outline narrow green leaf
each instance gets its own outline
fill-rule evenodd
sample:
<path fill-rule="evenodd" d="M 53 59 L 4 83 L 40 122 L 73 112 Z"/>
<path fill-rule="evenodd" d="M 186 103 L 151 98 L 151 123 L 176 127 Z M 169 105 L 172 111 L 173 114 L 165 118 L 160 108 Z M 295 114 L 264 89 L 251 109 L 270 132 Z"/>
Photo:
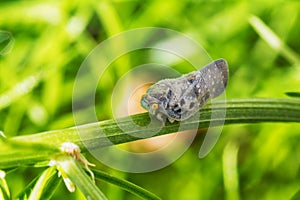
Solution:
<path fill-rule="evenodd" d="M 56 164 L 64 171 L 61 171 L 63 178 L 65 178 L 69 179 L 79 188 L 81 192 L 85 195 L 86 199 L 90 199 L 105 200 L 107 199 L 104 194 L 100 191 L 92 180 L 85 172 L 79 164 L 77 160 L 76 161 L 73 157 L 66 155 L 59 155 L 55 160 Z M 64 177 L 64 172 L 67 176 L 68 177 Z"/>
<path fill-rule="evenodd" d="M 151 120 L 148 113 L 143 113 L 115 120 L 108 120 L 84 125 L 61 130 L 49 131 L 41 133 L 10 138 L 9 143 L 16 144 L 21 144 L 28 147 L 31 151 L 26 151 L 25 148 L 20 148 L 17 146 L 7 147 L 7 142 L 0 141 L 0 168 L 7 168 L 25 164 L 34 164 L 39 161 L 49 160 L 54 153 L 58 151 L 62 143 L 68 141 L 77 144 L 83 153 L 88 149 L 100 148 L 109 145 L 107 138 L 114 144 L 120 144 L 140 139 L 133 136 L 130 134 L 142 134 L 142 131 L 132 127 L 132 121 L 141 126 L 146 126 Z M 214 126 L 234 124 L 268 122 L 300 122 L 300 101 L 293 99 L 237 99 L 235 100 L 225 101 L 215 101 L 212 109 L 212 105 L 208 105 L 201 109 L 199 120 L 190 121 L 176 122 L 172 124 L 168 122 L 165 125 L 160 131 L 151 137 L 177 132 L 180 124 L 182 130 L 190 130 L 196 125 L 200 128 L 206 128 L 212 125 Z M 125 127 L 131 132 L 124 132 L 120 127 Z M 224 109 L 226 109 L 226 113 L 225 122 L 223 117 Z M 153 131 L 151 127 L 145 131 L 149 132 Z M 221 116 L 217 117 L 211 119 L 211 116 Z M 37 144 L 36 148 L 31 147 Z"/>
<path fill-rule="evenodd" d="M 33 90 L 41 80 L 41 74 L 36 74 L 38 75 L 33 75 L 26 78 L 20 82 L 16 84 L 13 88 L 4 93 L 0 95 L 0 110 L 8 106 L 12 103 L 20 98 L 26 94 L 27 94 Z"/>
<path fill-rule="evenodd" d="M 97 178 L 120 187 L 121 188 L 127 191 L 144 199 L 151 200 L 159 200 L 160 198 L 152 193 L 148 191 L 143 188 L 123 179 L 118 178 L 111 175 L 98 170 L 93 170 L 94 174 L 95 174 L 95 178 Z"/>
<path fill-rule="evenodd" d="M 46 199 L 46 196 L 43 197 L 43 193 L 46 191 L 48 191 L 47 186 L 48 185 L 49 187 L 49 181 L 53 178 L 56 173 L 56 168 L 54 167 L 48 167 L 50 168 L 46 169 L 38 179 L 33 188 L 28 199 L 29 200 Z M 55 178 L 59 179 L 56 177 L 55 177 Z M 52 185 L 51 183 L 50 185 Z"/>
<path fill-rule="evenodd" d="M 292 63 L 297 65 L 300 66 L 300 62 L 299 55 L 295 52 L 280 39 L 280 37 L 275 34 L 272 30 L 272 29 L 267 26 L 261 19 L 256 16 L 250 16 L 249 18 L 249 22 L 254 29 L 258 34 L 269 46 L 275 50 L 280 52 L 284 57 Z"/>
<path fill-rule="evenodd" d="M 10 200 L 11 198 L 10 199 L 10 195 L 11 194 L 7 193 L 6 189 L 3 184 L 0 184 L 0 199 L 6 200 Z"/>
<path fill-rule="evenodd" d="M 12 199 L 10 197 L 10 193 L 8 185 L 5 179 L 5 172 L 1 170 L 0 171 L 0 199 L 8 200 Z"/>
<path fill-rule="evenodd" d="M 228 199 L 235 200 L 239 200 L 239 187 L 238 166 L 238 152 L 239 148 L 238 144 L 232 141 L 230 141 L 226 146 L 223 153 L 223 159 L 222 157 L 223 167 L 223 175 L 225 190 L 227 198 Z"/>
<path fill-rule="evenodd" d="M 40 175 L 42 176 L 37 177 L 28 184 L 24 189 L 24 190 L 17 195 L 16 199 L 41 199 L 46 200 L 51 198 L 55 191 L 61 181 L 61 179 L 56 176 L 55 169 L 56 171 L 55 167 L 49 167 Z"/>
<path fill-rule="evenodd" d="M 58 148 L 50 147 L 45 144 L 45 141 L 43 144 L 39 143 L 32 143 L 24 141 L 15 141 L 8 139 L 6 140 L 0 140 L 0 150 L 1 148 L 0 157 L 0 169 L 3 169 L 13 167 L 17 167 L 23 165 L 35 165 L 40 162 L 45 164 L 39 166 L 39 167 L 46 166 L 48 165 L 49 161 L 53 155 L 54 154 L 60 151 L 59 150 Z M 6 166 L 11 166 L 9 167 L 4 167 Z"/>

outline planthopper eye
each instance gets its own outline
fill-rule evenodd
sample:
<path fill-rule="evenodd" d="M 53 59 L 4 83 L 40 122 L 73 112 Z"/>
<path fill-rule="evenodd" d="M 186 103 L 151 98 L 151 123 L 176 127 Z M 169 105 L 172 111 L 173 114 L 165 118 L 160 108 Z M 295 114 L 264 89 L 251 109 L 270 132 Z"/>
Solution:
<path fill-rule="evenodd" d="M 153 109 L 157 110 L 159 106 L 157 105 L 159 104 L 155 103 L 151 105 L 152 109 Z"/>

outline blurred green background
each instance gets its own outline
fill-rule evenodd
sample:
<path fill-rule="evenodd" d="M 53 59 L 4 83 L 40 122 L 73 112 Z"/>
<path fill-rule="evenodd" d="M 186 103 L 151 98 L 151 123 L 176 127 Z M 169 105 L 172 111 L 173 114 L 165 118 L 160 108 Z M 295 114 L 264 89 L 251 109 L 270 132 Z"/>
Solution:
<path fill-rule="evenodd" d="M 0 1 L 0 129 L 9 137 L 56 129 L 66 128 L 74 125 L 72 113 L 72 93 L 74 80 L 80 65 L 97 44 L 114 35 L 133 28 L 152 27 L 163 27 L 181 32 L 192 38 L 204 47 L 213 59 L 224 58 L 229 62 L 230 78 L 226 93 L 227 99 L 264 97 L 269 98 L 288 98 L 284 92 L 300 92 L 300 2 L 296 0 L 267 0 L 261 1 L 255 0 L 223 1 L 219 0 L 203 1 L 190 0 L 186 1 L 130 1 L 120 0 L 112 1 L 80 0 L 70 1 L 8 1 Z M 199 159 L 198 154 L 203 134 L 199 134 L 194 143 L 182 157 L 171 165 L 158 171 L 142 174 L 131 174 L 119 172 L 104 166 L 96 164 L 102 169 L 112 174 L 129 180 L 166 199 L 290 199 L 300 188 L 300 125 L 295 123 L 265 123 L 265 124 L 225 126 L 217 144 L 207 157 Z M 120 77 L 134 66 L 129 63 L 107 70 L 107 76 L 97 90 L 97 112 L 100 121 L 112 118 L 110 97 L 116 83 Z M 24 166 L 8 174 L 7 179 L 14 196 L 24 188 L 33 178 L 39 174 L 41 169 Z M 101 182 L 99 186 L 109 199 L 138 199 L 114 186 Z M 80 191 L 70 194 L 62 184 L 55 194 L 54 199 L 63 198 L 81 199 Z M 132 59 L 136 62 L 143 63 L 145 57 L 137 55 Z M 176 68 L 180 71 L 186 73 L 184 66 L 179 64 Z"/>

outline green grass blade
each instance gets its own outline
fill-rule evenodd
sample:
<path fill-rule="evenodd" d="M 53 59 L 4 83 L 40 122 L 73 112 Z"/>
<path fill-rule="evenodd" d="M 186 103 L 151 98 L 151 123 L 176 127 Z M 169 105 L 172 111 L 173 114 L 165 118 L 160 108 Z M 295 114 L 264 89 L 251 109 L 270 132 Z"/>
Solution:
<path fill-rule="evenodd" d="M 10 193 L 8 185 L 5 179 L 5 172 L 1 170 L 0 171 L 0 199 L 8 200 L 12 198 L 10 198 Z"/>
<path fill-rule="evenodd" d="M 36 163 L 38 161 L 44 161 L 50 159 L 51 154 L 58 151 L 62 143 L 68 141 L 77 144 L 83 152 L 87 149 L 99 148 L 112 144 L 107 142 L 108 138 L 113 144 L 120 144 L 140 139 L 129 134 L 142 134 L 140 130 L 132 128 L 132 119 L 138 126 L 145 126 L 151 122 L 148 113 L 144 113 L 136 115 L 130 116 L 116 120 L 108 120 L 84 125 L 61 130 L 50 131 L 36 134 L 14 137 L 0 145 L 0 168 L 6 168 L 24 164 Z M 224 121 L 223 117 L 224 109 L 226 109 L 225 125 L 236 124 L 243 124 L 266 122 L 300 122 L 300 101 L 296 99 L 238 99 L 225 102 L 221 101 L 214 102 L 214 109 L 209 105 L 205 106 L 201 111 L 199 120 L 181 122 L 181 128 L 185 130 L 189 130 L 198 125 L 198 128 L 207 128 L 212 124 L 215 126 L 223 125 Z M 177 132 L 179 127 L 180 123 L 176 122 L 172 124 L 167 122 L 165 126 L 157 133 L 152 137 Z M 39 151 L 32 147 L 31 151 L 27 150 L 33 145 L 39 146 Z M 132 132 L 124 132 L 119 127 L 125 127 Z M 26 152 L 22 145 L 28 147 Z M 212 119 L 211 116 L 221 116 Z M 12 143 L 9 148 L 7 143 Z M 152 132 L 151 128 L 146 131 Z M 14 144 L 20 144 L 15 147 Z M 98 131 L 100 126 L 101 132 Z"/>
<path fill-rule="evenodd" d="M 16 198 L 17 199 L 41 199 L 45 200 L 50 199 L 61 181 L 61 179 L 56 175 L 56 171 L 55 167 L 49 167 L 40 176 L 36 178 L 27 185 L 24 189 Z"/>
<path fill-rule="evenodd" d="M 223 159 L 222 157 L 223 163 L 223 175 L 224 183 L 227 199 L 235 200 L 239 200 L 239 187 L 238 166 L 238 153 L 239 147 L 236 143 L 231 141 L 226 146 L 223 153 Z"/>
<path fill-rule="evenodd" d="M 33 75 L 26 78 L 20 82 L 15 85 L 12 89 L 0 95 L 0 110 L 10 105 L 14 102 L 18 100 L 23 96 L 27 94 L 33 90 L 41 80 L 41 75 L 39 74 L 37 75 Z"/>
<path fill-rule="evenodd" d="M 299 55 L 295 52 L 281 40 L 279 36 L 278 36 L 273 32 L 271 28 L 270 28 L 259 18 L 255 16 L 250 16 L 249 18 L 249 22 L 254 29 L 258 34 L 269 46 L 275 50 L 280 52 L 284 57 L 292 63 L 298 66 L 300 66 L 300 62 Z"/>
<path fill-rule="evenodd" d="M 75 184 L 75 186 L 79 188 L 81 192 L 85 195 L 86 199 L 90 199 L 105 200 L 107 199 L 104 194 L 100 191 L 92 180 L 85 172 L 76 160 L 70 156 L 64 155 L 62 155 L 55 159 L 55 160 L 57 164 L 62 171 L 62 177 L 64 173 L 65 173 L 70 180 Z"/>
<path fill-rule="evenodd" d="M 148 191 L 130 182 L 123 179 L 118 178 L 111 175 L 98 170 L 93 170 L 95 177 L 102 180 L 115 185 L 127 191 L 144 199 L 151 200 L 159 200 L 160 198 Z"/>

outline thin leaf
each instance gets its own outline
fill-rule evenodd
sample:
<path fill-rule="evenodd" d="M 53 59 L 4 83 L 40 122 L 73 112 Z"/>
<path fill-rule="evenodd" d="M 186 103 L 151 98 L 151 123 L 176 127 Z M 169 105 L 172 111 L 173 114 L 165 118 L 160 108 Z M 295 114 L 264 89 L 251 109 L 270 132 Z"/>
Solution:
<path fill-rule="evenodd" d="M 76 160 L 70 156 L 66 155 L 62 155 L 58 157 L 55 160 L 57 164 L 61 169 L 63 171 L 61 171 L 63 178 L 67 178 L 79 188 L 81 192 L 85 195 L 86 199 L 90 199 L 105 200 L 107 199 L 104 194 L 100 191 L 92 180 L 85 172 L 79 164 L 77 160 Z M 64 177 L 64 172 L 67 176 L 68 177 Z"/>
<path fill-rule="evenodd" d="M 57 177 L 55 171 L 55 167 L 49 167 L 40 176 L 36 178 L 28 184 L 21 193 L 20 192 L 16 199 L 44 199 L 46 200 L 51 198 L 55 191 L 61 181 L 61 179 Z"/>
<path fill-rule="evenodd" d="M 26 151 L 18 146 L 14 147 L 8 148 L 6 142 L 0 145 L 0 168 L 7 168 L 25 164 L 35 163 L 39 161 L 49 160 L 52 155 L 59 150 L 61 144 L 67 141 L 77 144 L 83 153 L 88 149 L 100 148 L 108 145 L 124 143 L 140 139 L 131 135 L 143 134 L 143 131 L 151 132 L 153 128 L 141 129 L 133 128 L 132 120 L 138 125 L 142 127 L 150 123 L 149 113 L 140 114 L 114 120 L 108 120 L 84 125 L 61 130 L 51 131 L 24 136 L 20 136 L 14 137 L 9 140 L 12 144 L 16 143 L 26 145 L 30 150 L 30 146 L 37 145 L 39 150 L 32 148 L 31 151 Z M 200 128 L 206 128 L 213 124 L 213 126 L 234 124 L 268 122 L 300 122 L 300 101 L 292 99 L 238 99 L 225 102 L 223 101 L 214 102 L 213 109 L 211 105 L 208 105 L 201 110 L 199 119 L 192 121 L 184 121 L 180 123 L 176 122 L 172 124 L 168 122 L 165 125 L 160 131 L 151 137 L 177 132 L 180 124 L 182 130 L 188 130 L 193 129 L 196 125 Z M 130 130 L 130 132 L 124 132 L 120 127 Z M 225 122 L 223 117 L 222 117 L 226 108 L 226 113 Z M 221 116 L 217 117 L 211 119 L 211 116 Z"/>
<path fill-rule="evenodd" d="M 223 174 L 225 190 L 227 195 L 227 199 L 237 200 L 241 199 L 239 197 L 239 187 L 238 166 L 238 153 L 239 147 L 236 143 L 231 141 L 226 146 L 223 153 Z"/>
<path fill-rule="evenodd" d="M 8 200 L 12 199 L 10 197 L 10 193 L 8 185 L 5 179 L 5 172 L 1 170 L 0 171 L 0 199 Z"/>
<path fill-rule="evenodd" d="M 41 79 L 41 75 L 40 74 L 38 75 L 34 75 L 30 76 L 18 83 L 10 90 L 0 95 L 0 110 L 8 106 L 12 103 L 20 98 L 26 94 L 32 91 L 37 85 Z"/>
<path fill-rule="evenodd" d="M 34 187 L 33 188 L 32 192 L 30 193 L 29 200 L 42 199 L 46 199 L 42 197 L 44 196 L 43 195 L 44 191 L 47 191 L 47 185 L 49 184 L 49 180 L 51 180 L 55 174 L 55 167 L 50 167 L 44 171 L 37 181 Z"/>
<path fill-rule="evenodd" d="M 300 62 L 299 55 L 295 52 L 280 39 L 280 37 L 275 34 L 272 30 L 272 29 L 267 26 L 261 19 L 256 16 L 250 16 L 249 18 L 249 22 L 262 39 L 272 48 L 277 51 L 281 52 L 282 55 L 288 60 L 292 63 L 296 64 L 296 65 L 300 66 Z"/>
<path fill-rule="evenodd" d="M 107 182 L 115 185 L 127 191 L 144 199 L 151 200 L 159 200 L 160 198 L 152 193 L 130 182 L 123 179 L 118 178 L 111 175 L 98 170 L 93 170 L 94 173 L 96 178 L 103 180 Z"/>

